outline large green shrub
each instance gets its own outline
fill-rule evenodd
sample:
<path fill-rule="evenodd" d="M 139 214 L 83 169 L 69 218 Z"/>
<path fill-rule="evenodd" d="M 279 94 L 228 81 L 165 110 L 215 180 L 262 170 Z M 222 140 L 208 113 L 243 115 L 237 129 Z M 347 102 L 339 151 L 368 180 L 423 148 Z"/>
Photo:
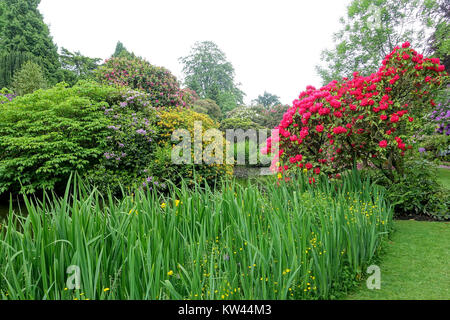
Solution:
<path fill-rule="evenodd" d="M 386 196 L 395 209 L 395 213 L 400 216 L 417 215 L 426 215 L 433 218 L 441 220 L 450 218 L 450 197 L 447 190 L 439 184 L 437 177 L 437 171 L 433 163 L 423 159 L 409 159 L 405 164 L 405 171 L 396 178 L 399 183 L 394 183 L 378 171 L 372 170 L 368 171 L 374 178 L 377 183 L 385 187 L 387 190 Z"/>
<path fill-rule="evenodd" d="M 214 101 L 210 99 L 203 99 L 195 101 L 193 109 L 195 112 L 202 113 L 207 115 L 213 119 L 219 121 L 222 117 L 222 112 L 220 108 L 215 101 Z"/>
<path fill-rule="evenodd" d="M 217 164 L 179 165 L 172 165 L 171 154 L 172 149 L 171 136 L 174 129 L 185 128 L 192 132 L 194 121 L 202 121 L 204 129 L 217 128 L 218 124 L 205 115 L 188 110 L 160 110 L 158 114 L 151 105 L 152 99 L 151 94 L 124 88 L 103 85 L 93 82 L 82 81 L 70 89 L 62 84 L 47 90 L 41 90 L 0 105 L 0 186 L 0 194 L 8 191 L 30 193 L 44 189 L 58 188 L 60 183 L 64 184 L 71 172 L 77 171 L 102 192 L 110 188 L 113 193 L 119 192 L 119 185 L 127 187 L 157 186 L 167 180 L 177 183 L 182 176 L 188 179 L 199 178 L 215 179 L 231 172 L 227 166 Z"/>
<path fill-rule="evenodd" d="M 253 129 L 262 129 L 263 127 L 248 119 L 236 118 L 227 118 L 222 121 L 220 125 L 221 130 L 225 131 L 228 130 L 236 130 L 240 129 L 244 130 Z"/>
<path fill-rule="evenodd" d="M 117 90 L 109 87 L 90 84 L 82 84 L 69 89 L 62 84 L 48 90 L 39 90 L 32 94 L 16 98 L 9 103 L 0 105 L 0 193 L 7 191 L 20 191 L 28 193 L 41 189 L 48 189 L 57 187 L 59 182 L 66 184 L 65 180 L 72 170 L 85 171 L 93 162 L 97 161 L 102 152 L 102 146 L 109 132 L 109 121 L 102 108 L 108 106 L 106 99 Z"/>
<path fill-rule="evenodd" d="M 177 165 L 171 163 L 171 157 L 173 145 L 179 142 L 172 142 L 172 133 L 177 129 L 186 129 L 190 132 L 192 144 L 195 140 L 194 133 L 194 122 L 198 121 L 202 123 L 203 134 L 207 129 L 219 129 L 219 124 L 206 115 L 195 112 L 191 110 L 167 110 L 159 112 L 158 127 L 158 147 L 155 154 L 155 161 L 151 162 L 148 172 L 152 172 L 155 176 L 162 180 L 169 180 L 175 183 L 180 182 L 183 177 L 188 183 L 193 184 L 195 180 L 199 181 L 205 179 L 212 181 L 232 174 L 232 167 L 224 164 L 195 164 L 194 151 L 192 147 L 192 164 L 181 164 Z M 203 141 L 203 148 L 206 148 L 211 142 L 207 141 Z M 223 141 L 224 151 L 226 147 L 226 141 Z M 225 154 L 223 159 L 226 159 Z"/>

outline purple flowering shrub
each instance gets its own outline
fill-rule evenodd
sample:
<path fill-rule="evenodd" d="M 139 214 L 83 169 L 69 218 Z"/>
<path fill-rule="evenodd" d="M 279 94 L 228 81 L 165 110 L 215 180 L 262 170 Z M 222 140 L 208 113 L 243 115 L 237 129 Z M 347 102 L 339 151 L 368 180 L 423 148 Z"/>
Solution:
<path fill-rule="evenodd" d="M 129 89 L 122 90 L 120 95 L 113 105 L 109 105 L 102 108 L 104 114 L 109 120 L 109 124 L 107 128 L 110 132 L 102 143 L 102 148 L 104 151 L 100 160 L 86 175 L 90 183 L 94 185 L 102 191 L 104 191 L 108 188 L 114 192 L 118 191 L 119 185 L 127 187 L 134 187 L 142 185 L 142 181 L 146 180 L 149 176 L 145 170 L 153 160 L 153 154 L 155 150 L 158 130 L 156 124 L 158 117 L 155 109 L 151 105 L 151 97 L 149 94 Z"/>
<path fill-rule="evenodd" d="M 442 99 L 447 103 L 439 103 L 432 112 L 429 117 L 428 126 L 422 130 L 424 134 L 421 134 L 417 137 L 420 142 L 418 150 L 421 156 L 429 160 L 435 160 L 450 161 L 450 99 Z"/>
<path fill-rule="evenodd" d="M 13 92 L 5 88 L 1 90 L 0 91 L 0 104 L 2 104 L 10 102 L 15 98 L 15 96 Z"/>
<path fill-rule="evenodd" d="M 439 134 L 444 134 L 448 136 L 450 135 L 450 100 L 448 100 L 447 103 L 440 103 L 432 113 L 430 117 L 431 120 L 437 124 L 436 132 Z"/>

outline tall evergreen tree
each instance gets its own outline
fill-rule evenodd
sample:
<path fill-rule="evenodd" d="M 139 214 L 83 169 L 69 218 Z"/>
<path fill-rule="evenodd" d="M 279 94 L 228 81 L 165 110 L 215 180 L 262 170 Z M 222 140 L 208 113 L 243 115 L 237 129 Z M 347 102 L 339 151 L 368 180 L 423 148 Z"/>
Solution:
<path fill-rule="evenodd" d="M 0 89 L 6 87 L 10 87 L 14 76 L 26 62 L 30 61 L 39 64 L 41 64 L 40 60 L 30 53 L 26 52 L 6 52 L 0 55 Z"/>
<path fill-rule="evenodd" d="M 4 1 L 0 1 L 0 34 L 1 36 L 1 32 L 5 23 L 5 18 L 6 6 Z"/>
<path fill-rule="evenodd" d="M 114 53 L 112 56 L 112 57 L 121 58 L 126 58 L 131 59 L 136 58 L 135 54 L 133 52 L 129 52 L 121 41 L 118 41 L 116 45 L 116 48 Z"/>
<path fill-rule="evenodd" d="M 56 83 L 62 79 L 61 67 L 57 50 L 57 46 L 54 44 L 47 25 L 44 22 L 43 17 L 37 8 L 41 0 L 2 0 L 3 4 L 3 10 L 0 9 L 1 14 L 0 23 L 2 26 L 0 32 L 0 56 L 20 54 L 30 54 L 37 58 L 42 68 L 47 79 L 52 83 Z M 15 65 L 13 70 L 18 70 L 22 65 Z"/>

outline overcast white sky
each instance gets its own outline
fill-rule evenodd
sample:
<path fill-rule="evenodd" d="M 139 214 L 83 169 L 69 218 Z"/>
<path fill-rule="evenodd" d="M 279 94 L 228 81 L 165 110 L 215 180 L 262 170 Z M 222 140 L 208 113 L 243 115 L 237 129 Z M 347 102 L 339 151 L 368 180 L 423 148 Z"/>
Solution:
<path fill-rule="evenodd" d="M 57 45 L 92 57 L 107 58 L 113 53 L 118 40 L 122 41 L 127 49 L 149 60 L 152 64 L 166 67 L 181 80 L 182 76 L 182 67 L 178 61 L 179 57 L 189 54 L 191 46 L 197 41 L 213 40 L 223 51 L 236 70 L 236 80 L 242 83 L 241 89 L 247 94 L 245 102 L 249 103 L 265 90 L 279 96 L 282 102 L 290 104 L 308 84 L 319 86 L 321 83 L 314 66 L 319 63 L 321 50 L 332 46 L 332 34 L 340 28 L 339 18 L 345 14 L 349 0 L 204 0 L 42 0 L 40 9 Z"/>

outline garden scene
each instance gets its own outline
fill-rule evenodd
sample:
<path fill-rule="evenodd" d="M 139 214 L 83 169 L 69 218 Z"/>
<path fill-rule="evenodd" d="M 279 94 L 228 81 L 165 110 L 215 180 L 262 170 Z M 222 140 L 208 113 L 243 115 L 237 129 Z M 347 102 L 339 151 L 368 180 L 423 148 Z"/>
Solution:
<path fill-rule="evenodd" d="M 312 62 L 319 81 L 306 86 L 293 82 L 295 89 L 288 101 L 267 89 L 252 97 L 238 80 L 240 67 L 215 40 L 198 39 L 176 53 L 181 75 L 153 62 L 151 52 L 131 48 L 125 35 L 110 45 L 116 48 L 101 58 L 82 54 L 87 47 L 67 49 L 53 39 L 55 29 L 45 20 L 52 4 L 46 0 L 0 0 L 0 300 L 446 300 L 450 299 L 450 70 L 450 3 L 445 0 L 350 0 L 341 2 L 343 16 L 335 18 L 338 28 L 326 30 L 333 42 L 318 44 L 321 54 Z M 252 76 L 264 80 L 265 72 L 282 59 L 282 50 L 271 51 L 281 54 Z M 121 5 L 140 7 L 133 1 Z M 305 59 L 298 50 L 295 60 Z M 107 31 L 99 25 L 99 35 Z"/>

